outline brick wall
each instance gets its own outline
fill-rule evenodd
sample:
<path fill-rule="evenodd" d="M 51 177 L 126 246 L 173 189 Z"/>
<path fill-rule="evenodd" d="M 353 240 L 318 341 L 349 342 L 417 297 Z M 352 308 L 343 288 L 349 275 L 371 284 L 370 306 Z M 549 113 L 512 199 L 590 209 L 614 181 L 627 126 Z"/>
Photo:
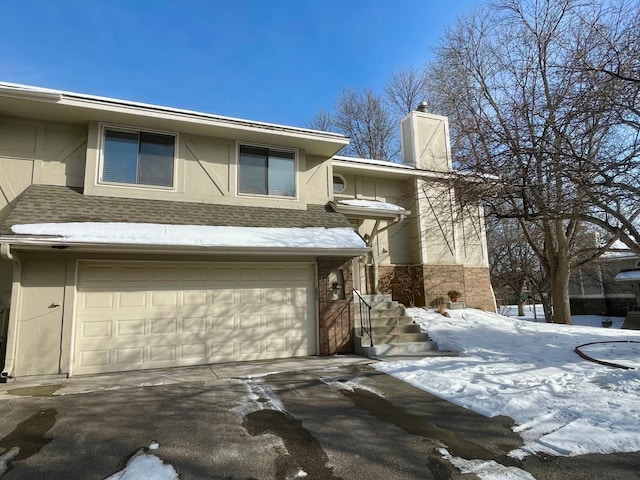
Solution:
<path fill-rule="evenodd" d="M 415 266 L 379 266 L 378 271 L 378 293 L 391 293 L 394 299 L 406 305 L 410 304 L 406 294 L 406 288 L 399 287 L 399 283 L 408 279 L 412 282 L 421 276 L 425 294 L 417 294 L 415 301 L 416 306 L 428 306 L 439 300 L 445 302 L 449 301 L 447 293 L 452 290 L 458 290 L 462 295 L 461 300 L 465 302 L 468 307 L 481 309 L 487 311 L 495 312 L 495 303 L 490 282 L 489 269 L 482 267 L 466 267 L 459 265 L 419 265 Z"/>
<path fill-rule="evenodd" d="M 459 265 L 423 265 L 426 300 L 427 306 L 439 297 L 444 297 L 445 302 L 449 300 L 446 292 L 457 289 L 461 294 L 461 299 L 468 307 L 481 309 L 486 311 L 495 312 L 495 303 L 490 282 L 489 269 L 485 267 L 466 267 Z"/>
<path fill-rule="evenodd" d="M 323 257 L 318 259 L 318 290 L 319 312 L 319 355 L 323 356 L 350 353 L 354 352 L 354 321 L 352 296 L 353 282 L 351 268 L 351 258 L 339 257 Z M 344 280 L 344 299 L 333 300 L 332 296 L 333 292 L 329 283 L 329 277 L 334 270 L 341 270 Z"/>
<path fill-rule="evenodd" d="M 406 266 L 379 266 L 378 271 L 378 293 L 387 294 L 391 294 L 393 299 L 401 303 L 406 306 L 414 305 L 420 307 L 425 305 L 424 288 L 424 281 L 422 265 L 408 265 Z"/>

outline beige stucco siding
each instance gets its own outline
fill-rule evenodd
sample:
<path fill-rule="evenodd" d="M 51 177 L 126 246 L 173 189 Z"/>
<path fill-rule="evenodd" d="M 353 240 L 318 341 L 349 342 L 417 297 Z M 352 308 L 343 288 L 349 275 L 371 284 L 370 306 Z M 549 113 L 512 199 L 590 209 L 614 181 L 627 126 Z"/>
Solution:
<path fill-rule="evenodd" d="M 15 376 L 55 374 L 59 373 L 60 345 L 62 334 L 63 322 L 66 263 L 64 258 L 47 256 L 33 256 L 22 261 L 21 287 L 19 305 L 12 307 L 18 316 L 16 324 L 15 359 Z"/>
<path fill-rule="evenodd" d="M 299 183 L 299 190 L 301 194 L 301 200 L 307 204 L 325 204 L 331 199 L 332 193 L 332 179 L 331 160 L 320 157 L 307 155 L 305 159 L 305 164 L 300 166 Z"/>
<path fill-rule="evenodd" d="M 8 213 L 8 206 L 26 187 L 33 183 L 38 184 L 63 185 L 81 187 L 84 180 L 84 166 L 87 138 L 87 129 L 80 126 L 58 123 L 31 121 L 0 116 L 0 221 L 4 219 Z"/>
<path fill-rule="evenodd" d="M 160 188 L 134 185 L 120 185 L 101 183 L 99 179 L 103 125 L 96 123 L 90 125 L 86 162 L 87 167 L 84 182 L 85 194 L 193 202 L 270 207 L 270 208 L 305 209 L 308 204 L 324 204 L 330 199 L 329 183 L 330 159 L 318 157 L 308 157 L 303 149 L 296 149 L 296 197 L 288 198 L 270 196 L 241 194 L 237 190 L 237 177 L 238 147 L 240 143 L 232 139 L 201 136 L 172 131 L 162 131 L 158 133 L 176 134 L 176 160 L 173 187 Z M 259 145 L 276 148 L 290 148 L 286 145 Z M 119 127 L 108 125 L 112 128 Z"/>
<path fill-rule="evenodd" d="M 422 263 L 437 265 L 452 265 L 458 263 L 458 251 L 460 247 L 456 233 L 457 226 L 453 219 L 455 209 L 452 189 L 448 185 L 431 182 L 427 184 L 418 179 L 417 191 L 419 192 L 418 213 L 420 220 L 420 231 L 422 250 Z"/>
<path fill-rule="evenodd" d="M 334 195 L 335 200 L 354 198 L 392 203 L 403 207 L 413 213 L 401 223 L 377 234 L 371 241 L 372 252 L 375 256 L 377 265 L 402 264 L 420 263 L 419 236 L 414 212 L 415 202 L 415 196 L 411 180 L 397 180 L 393 179 L 343 174 L 336 168 L 333 173 L 339 173 L 345 180 L 345 190 Z M 370 235 L 375 227 L 375 220 L 361 220 L 358 224 L 358 231 L 361 236 Z M 387 221 L 381 221 L 379 226 L 380 230 L 388 225 Z"/>
<path fill-rule="evenodd" d="M 84 167 L 87 139 L 87 128 L 80 126 L 61 123 L 36 121 L 6 117 L 0 117 L 0 222 L 4 220 L 10 212 L 12 203 L 31 184 L 65 185 L 75 187 L 81 187 L 84 180 Z M 7 261 L 0 261 L 0 301 L 4 307 L 8 307 L 11 291 L 12 263 Z"/>

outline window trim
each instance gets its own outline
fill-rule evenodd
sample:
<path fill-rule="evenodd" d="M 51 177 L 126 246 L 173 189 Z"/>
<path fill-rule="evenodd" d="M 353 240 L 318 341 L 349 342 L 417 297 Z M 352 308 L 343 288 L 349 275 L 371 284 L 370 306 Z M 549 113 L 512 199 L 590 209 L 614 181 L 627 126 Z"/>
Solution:
<path fill-rule="evenodd" d="M 179 132 L 142 128 L 117 124 L 100 123 L 99 128 L 98 151 L 98 166 L 96 174 L 96 185 L 111 187 L 117 187 L 143 189 L 150 189 L 168 191 L 177 191 L 178 182 L 179 138 Z M 174 147 L 172 185 L 168 186 L 153 185 L 136 183 L 116 182 L 103 180 L 103 172 L 105 161 L 104 155 L 106 143 L 106 134 L 107 130 L 126 133 L 133 133 L 137 134 L 144 133 L 168 136 L 174 137 Z"/>
<path fill-rule="evenodd" d="M 337 173 L 333 173 L 332 180 L 332 191 L 334 194 L 337 193 L 342 193 L 346 190 L 347 186 L 347 184 L 346 180 L 342 174 Z M 334 187 L 335 183 L 333 178 L 337 177 L 341 179 L 343 183 L 343 186 L 341 190 L 336 190 Z"/>
<path fill-rule="evenodd" d="M 300 154 L 299 149 L 292 147 L 285 147 L 277 145 L 263 144 L 238 141 L 236 144 L 236 179 L 235 183 L 236 195 L 240 197 L 250 197 L 275 199 L 282 200 L 295 201 L 299 200 L 300 191 L 298 174 L 299 170 Z M 282 195 L 276 195 L 240 192 L 240 153 L 241 147 L 257 148 L 275 150 L 288 153 L 293 153 L 294 169 L 294 195 L 290 196 Z"/>

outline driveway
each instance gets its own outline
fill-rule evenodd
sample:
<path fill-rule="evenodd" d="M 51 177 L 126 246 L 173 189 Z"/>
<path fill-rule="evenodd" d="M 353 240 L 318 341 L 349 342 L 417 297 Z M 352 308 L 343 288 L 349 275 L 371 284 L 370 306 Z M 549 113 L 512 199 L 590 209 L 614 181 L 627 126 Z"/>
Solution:
<path fill-rule="evenodd" d="M 556 458 L 532 457 L 518 463 L 504 455 L 521 444 L 519 437 L 511 431 L 512 420 L 502 417 L 489 419 L 439 399 L 373 369 L 370 360 L 355 356 L 341 356 L 264 362 L 253 362 L 31 382 L 21 381 L 0 385 L 2 417 L 0 424 L 0 456 L 12 457 L 2 479 L 66 479 L 101 480 L 123 469 L 132 456 L 142 449 L 174 467 L 180 479 L 259 480 L 306 478 L 323 480 L 472 479 L 479 477 L 462 473 L 438 450 L 445 447 L 460 467 L 462 460 L 492 460 L 513 469 L 511 478 L 603 480 L 640 478 L 640 454 Z"/>

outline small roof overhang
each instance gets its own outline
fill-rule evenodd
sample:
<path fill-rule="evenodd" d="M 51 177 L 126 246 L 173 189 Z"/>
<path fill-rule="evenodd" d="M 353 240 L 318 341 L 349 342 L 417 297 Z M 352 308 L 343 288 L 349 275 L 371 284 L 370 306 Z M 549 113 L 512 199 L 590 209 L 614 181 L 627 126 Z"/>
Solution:
<path fill-rule="evenodd" d="M 395 221 L 402 220 L 412 212 L 398 205 L 385 202 L 353 199 L 341 200 L 328 203 L 336 213 L 341 213 L 350 218 L 375 219 Z"/>

